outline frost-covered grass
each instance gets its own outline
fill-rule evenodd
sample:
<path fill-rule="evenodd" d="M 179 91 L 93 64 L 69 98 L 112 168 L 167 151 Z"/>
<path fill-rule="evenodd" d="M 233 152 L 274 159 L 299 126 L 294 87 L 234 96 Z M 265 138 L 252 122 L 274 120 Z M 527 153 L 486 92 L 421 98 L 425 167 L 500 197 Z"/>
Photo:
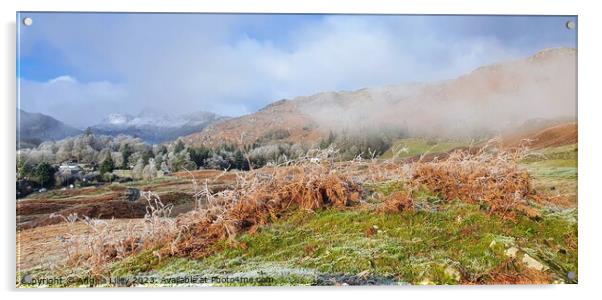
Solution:
<path fill-rule="evenodd" d="M 577 185 L 578 171 L 577 166 L 578 162 L 577 157 L 577 144 L 572 144 L 563 146 L 545 149 L 534 153 L 523 160 L 523 164 L 528 170 L 533 179 L 533 183 L 536 190 L 554 195 L 563 195 L 568 197 L 574 203 L 576 203 L 577 197 Z"/>
<path fill-rule="evenodd" d="M 201 260 L 193 260 L 186 258 L 171 258 L 161 261 L 147 252 L 118 263 L 113 268 L 114 275 L 133 275 L 141 272 L 163 276 L 175 276 L 179 274 L 218 274 L 224 276 L 233 276 L 258 272 L 276 277 L 276 284 L 315 284 L 326 278 L 345 275 L 362 277 L 366 280 L 373 278 L 388 279 L 388 283 L 404 283 L 419 284 L 424 283 L 447 284 L 470 283 L 495 283 L 502 264 L 507 264 L 510 259 L 505 252 L 509 247 L 516 247 L 549 267 L 545 274 L 549 275 L 550 280 L 569 281 L 568 272 L 577 273 L 577 224 L 565 216 L 576 215 L 576 211 L 544 214 L 541 220 L 534 220 L 521 216 L 515 221 L 504 220 L 481 210 L 478 206 L 455 202 L 437 211 L 421 211 L 392 214 L 377 213 L 368 209 L 322 210 L 315 213 L 297 212 L 278 222 L 260 228 L 257 233 L 240 235 L 233 241 L 224 241 L 217 244 L 215 254 Z M 514 272 L 519 273 L 526 267 L 519 261 L 513 261 L 511 267 L 504 271 L 513 276 Z M 374 234 L 367 233 L 372 228 L 376 230 Z"/>

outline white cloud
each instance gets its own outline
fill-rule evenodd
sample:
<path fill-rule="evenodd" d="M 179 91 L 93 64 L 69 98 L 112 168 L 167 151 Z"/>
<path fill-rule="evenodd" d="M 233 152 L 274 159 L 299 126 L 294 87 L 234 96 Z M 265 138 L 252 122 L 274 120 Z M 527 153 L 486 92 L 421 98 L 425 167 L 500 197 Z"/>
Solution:
<path fill-rule="evenodd" d="M 88 15 L 77 20 L 77 27 L 63 15 L 47 21 L 38 19 L 37 24 L 45 24 L 43 29 L 22 38 L 29 55 L 35 49 L 33 40 L 43 40 L 62 53 L 62 62 L 77 72 L 73 77 L 62 76 L 46 82 L 21 81 L 22 108 L 49 113 L 74 124 L 90 125 L 108 112 L 118 110 L 134 114 L 147 107 L 174 113 L 207 110 L 226 115 L 238 115 L 251 112 L 275 100 L 331 90 L 345 90 L 409 82 L 437 80 L 454 77 L 483 65 L 518 56 L 528 55 L 529 49 L 510 46 L 491 35 L 473 35 L 467 37 L 425 17 L 421 18 L 348 16 L 332 16 L 313 21 L 296 24 L 279 36 L 255 37 L 240 33 L 242 27 L 254 25 L 230 15 L 162 15 L 129 15 L 108 20 L 96 15 Z M 94 78 L 117 78 L 111 81 L 79 82 L 80 76 Z M 279 23 L 270 23 L 270 17 L 255 16 L 255 20 L 262 18 L 267 26 L 277 27 Z M 81 116 L 82 111 L 92 116 Z"/>
<path fill-rule="evenodd" d="M 107 114 L 113 111 L 121 111 L 127 108 L 127 93 L 124 87 L 104 81 L 83 83 L 78 82 L 74 77 L 66 75 L 43 82 L 32 81 L 22 79 L 20 82 L 20 107 L 26 111 L 43 112 L 68 123 L 74 126 L 84 127 L 99 121 L 103 115 Z"/>
<path fill-rule="evenodd" d="M 77 80 L 74 78 L 68 75 L 64 75 L 52 79 L 48 81 L 48 84 L 51 85 L 62 82 L 71 83 L 77 83 Z"/>

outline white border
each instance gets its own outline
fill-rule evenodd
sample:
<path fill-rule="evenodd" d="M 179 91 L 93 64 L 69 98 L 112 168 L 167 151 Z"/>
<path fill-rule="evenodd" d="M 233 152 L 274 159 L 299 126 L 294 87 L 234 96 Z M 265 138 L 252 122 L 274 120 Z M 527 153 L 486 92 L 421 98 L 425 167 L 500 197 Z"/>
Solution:
<path fill-rule="evenodd" d="M 246 288 L 187 290 L 104 290 L 101 294 L 88 291 L 54 291 L 43 296 L 75 298 L 86 297 L 100 298 L 113 297 L 117 292 L 120 296 L 164 299 L 170 296 L 165 292 L 176 292 L 183 297 L 225 297 L 248 298 L 315 297 L 318 292 L 330 297 L 361 299 L 377 297 L 435 299 L 461 298 L 490 299 L 537 298 L 552 299 L 574 299 L 597 294 L 597 286 L 602 278 L 602 259 L 600 235 L 602 207 L 600 198 L 600 171 L 601 134 L 597 131 L 601 126 L 602 113 L 600 109 L 601 93 L 600 77 L 602 49 L 600 43 L 602 11 L 596 9 L 596 1 L 526 0 L 449 0 L 397 1 L 363 1 L 355 0 L 333 1 L 301 1 L 265 0 L 260 1 L 238 0 L 206 1 L 176 0 L 169 1 L 151 0 L 142 1 L 128 0 L 117 1 L 105 0 L 84 1 L 50 0 L 43 1 L 27 0 L 5 0 L 0 2 L 2 23 L 1 90 L 4 94 L 2 105 L 2 169 L 0 181 L 2 194 L 2 232 L 5 240 L 1 249 L 3 270 L 0 282 L 4 293 L 14 293 L 15 240 L 14 227 L 14 210 L 15 122 L 15 11 L 73 11 L 220 12 L 326 13 L 393 13 L 416 14 L 554 14 L 579 16 L 579 82 L 579 232 L 579 285 L 559 286 L 429 287 L 379 288 Z M 23 298 L 40 298 L 38 291 L 27 292 L 17 291 L 18 295 L 5 295 Z M 286 295 L 281 292 L 292 292 Z"/>

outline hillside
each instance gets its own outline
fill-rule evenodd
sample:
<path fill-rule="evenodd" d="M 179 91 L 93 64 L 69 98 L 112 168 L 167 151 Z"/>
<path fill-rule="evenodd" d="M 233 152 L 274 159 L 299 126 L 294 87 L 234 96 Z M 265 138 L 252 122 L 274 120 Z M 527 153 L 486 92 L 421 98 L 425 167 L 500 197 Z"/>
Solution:
<path fill-rule="evenodd" d="M 327 92 L 275 102 L 255 113 L 219 122 L 184 138 L 185 142 L 192 145 L 215 145 L 223 143 L 239 143 L 244 131 L 243 143 L 250 143 L 270 135 L 277 130 L 286 130 L 280 137 L 282 141 L 311 144 L 315 143 L 332 131 L 350 131 L 368 128 L 374 129 L 395 127 L 407 129 L 412 136 L 424 135 L 446 137 L 471 137 L 498 133 L 533 119 L 575 118 L 576 112 L 576 89 L 575 70 L 576 50 L 569 48 L 546 49 L 528 58 L 481 67 L 468 74 L 449 80 L 431 83 L 399 85 L 364 89 L 348 92 Z"/>
<path fill-rule="evenodd" d="M 414 162 L 352 161 L 332 164 L 298 163 L 289 167 L 263 168 L 248 172 L 204 170 L 176 173 L 170 177 L 70 190 L 57 190 L 31 195 L 17 204 L 19 231 L 17 285 L 35 287 L 28 279 L 68 272 L 76 279 L 107 276 L 151 278 L 155 281 L 144 286 L 251 285 L 298 285 L 515 284 L 578 283 L 577 249 L 576 144 L 558 147 L 548 147 L 539 155 L 520 157 L 503 152 L 496 155 L 456 156 L 447 160 Z M 183 283 L 176 281 L 183 274 L 204 278 L 228 279 L 243 276 L 270 280 L 243 282 L 216 281 Z M 171 217 L 163 217 L 161 208 L 150 217 L 142 207 L 151 196 L 170 207 Z M 75 212 L 103 220 L 67 222 L 49 217 L 52 213 L 65 214 Z M 212 194 L 212 200 L 195 199 L 195 184 L 190 178 L 204 181 Z M 155 192 L 146 192 L 136 203 L 117 200 L 131 187 Z M 119 246 L 132 240 L 141 240 L 134 250 Z M 132 281 L 107 286 L 140 286 Z M 75 287 L 75 281 L 50 285 Z"/>
<path fill-rule="evenodd" d="M 263 138 L 267 138 L 292 142 L 314 142 L 320 139 L 327 133 L 316 127 L 317 126 L 310 116 L 300 111 L 298 101 L 282 100 L 271 104 L 255 113 L 248 115 L 223 121 L 210 125 L 200 132 L 188 136 L 183 138 L 185 143 L 195 145 L 206 145 L 215 146 L 224 143 L 231 143 L 238 144 L 242 141 L 244 143 L 251 143 Z"/>
<path fill-rule="evenodd" d="M 543 129 L 537 129 L 512 135 L 506 136 L 502 139 L 503 146 L 510 148 L 519 146 L 526 142 L 531 149 L 541 149 L 551 147 L 555 147 L 577 143 L 578 131 L 577 123 L 573 122 L 550 126 Z"/>
<path fill-rule="evenodd" d="M 466 141 L 450 140 L 430 140 L 422 138 L 408 138 L 399 140 L 385 153 L 379 158 L 388 159 L 394 157 L 405 159 L 407 162 L 422 161 L 431 161 L 435 159 L 446 159 L 451 154 L 459 150 L 470 151 L 474 153 L 491 142 L 495 141 L 499 138 L 501 148 L 510 151 L 526 147 L 531 150 L 540 150 L 549 148 L 564 147 L 568 145 L 576 145 L 578 138 L 578 127 L 576 122 L 564 122 L 556 120 L 541 121 L 529 122 L 520 127 L 514 128 L 491 139 L 470 143 Z"/>
<path fill-rule="evenodd" d="M 59 140 L 69 136 L 80 134 L 81 131 L 49 116 L 39 113 L 32 113 L 19 109 L 17 113 L 17 148 L 27 148 L 36 146 L 45 141 L 54 140 Z"/>

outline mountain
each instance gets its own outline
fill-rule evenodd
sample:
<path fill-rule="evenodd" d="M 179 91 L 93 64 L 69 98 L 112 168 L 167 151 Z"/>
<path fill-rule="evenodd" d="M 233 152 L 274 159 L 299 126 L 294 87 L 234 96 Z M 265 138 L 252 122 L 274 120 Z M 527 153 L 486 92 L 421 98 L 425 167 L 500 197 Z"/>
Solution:
<path fill-rule="evenodd" d="M 545 49 L 526 58 L 481 67 L 469 73 L 453 79 L 428 83 L 415 83 L 363 89 L 355 91 L 327 92 L 275 102 L 255 113 L 213 124 L 198 132 L 185 137 L 183 141 L 193 145 L 215 145 L 223 143 L 251 143 L 279 132 L 280 141 L 312 144 L 323 138 L 331 131 L 351 132 L 364 129 L 402 128 L 414 136 L 475 137 L 504 132 L 534 119 L 563 119 L 576 120 L 576 49 L 570 48 Z"/>
<path fill-rule="evenodd" d="M 81 131 L 75 128 L 65 124 L 49 116 L 39 113 L 32 113 L 19 109 L 17 110 L 17 148 L 27 148 L 36 146 L 45 141 L 54 140 L 59 140 L 69 136 L 77 135 L 81 133 Z"/>
<path fill-rule="evenodd" d="M 115 136 L 121 134 L 129 135 L 141 138 L 147 142 L 152 143 L 159 143 L 177 139 L 178 137 L 187 135 L 201 130 L 212 123 L 226 118 L 212 113 L 202 111 L 178 116 L 170 116 L 170 115 L 146 110 L 135 116 L 113 113 L 104 118 L 101 123 L 90 127 L 93 133 Z"/>

